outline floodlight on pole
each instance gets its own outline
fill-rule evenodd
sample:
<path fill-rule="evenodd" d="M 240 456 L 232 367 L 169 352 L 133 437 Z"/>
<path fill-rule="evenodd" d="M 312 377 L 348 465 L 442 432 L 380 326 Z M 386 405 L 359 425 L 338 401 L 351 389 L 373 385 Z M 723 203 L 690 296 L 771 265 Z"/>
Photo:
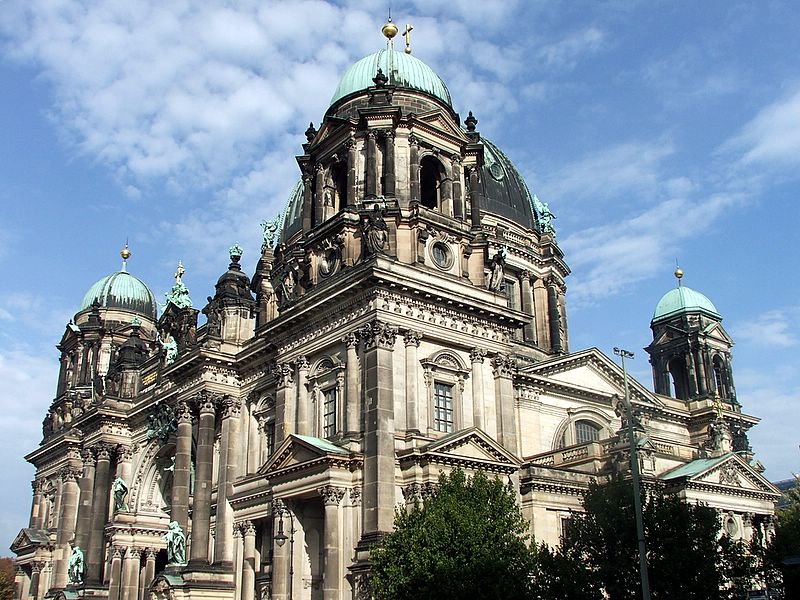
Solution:
<path fill-rule="evenodd" d="M 628 379 L 626 367 L 626 358 L 633 359 L 634 354 L 626 350 L 614 347 L 614 354 L 621 358 L 623 373 L 624 401 L 627 418 L 627 424 L 629 443 L 630 462 L 633 484 L 634 508 L 638 542 L 640 574 L 643 600 L 650 600 L 650 595 L 648 569 L 642 509 L 638 455 L 638 444 L 634 431 L 633 413 L 629 394 Z"/>

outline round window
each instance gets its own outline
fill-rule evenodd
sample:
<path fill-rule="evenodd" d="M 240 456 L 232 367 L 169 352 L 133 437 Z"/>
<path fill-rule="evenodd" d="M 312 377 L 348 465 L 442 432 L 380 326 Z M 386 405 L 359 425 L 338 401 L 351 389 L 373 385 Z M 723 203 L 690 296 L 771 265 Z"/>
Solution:
<path fill-rule="evenodd" d="M 491 174 L 495 179 L 499 181 L 503 179 L 504 173 L 502 167 L 498 163 L 494 162 L 489 166 L 489 170 Z"/>
<path fill-rule="evenodd" d="M 320 275 L 324 277 L 330 276 L 338 269 L 340 260 L 339 250 L 335 248 L 329 248 L 322 254 L 319 266 Z"/>
<path fill-rule="evenodd" d="M 435 265 L 441 269 L 449 269 L 453 263 L 453 257 L 450 248 L 442 242 L 435 242 L 431 248 L 430 254 Z"/>

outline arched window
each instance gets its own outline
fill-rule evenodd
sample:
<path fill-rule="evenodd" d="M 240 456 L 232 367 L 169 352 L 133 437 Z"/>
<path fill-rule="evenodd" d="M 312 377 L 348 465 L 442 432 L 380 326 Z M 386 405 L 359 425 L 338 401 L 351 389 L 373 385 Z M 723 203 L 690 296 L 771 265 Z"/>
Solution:
<path fill-rule="evenodd" d="M 442 167 L 438 160 L 432 156 L 425 156 L 420 163 L 420 192 L 422 205 L 430 209 L 435 210 L 439 210 L 440 192 L 440 188 L 443 177 L 443 172 Z"/>
<path fill-rule="evenodd" d="M 718 355 L 713 358 L 712 365 L 716 392 L 718 390 L 720 397 L 725 397 L 727 391 L 724 384 L 725 376 L 724 378 L 725 368 L 722 359 Z"/>
<path fill-rule="evenodd" d="M 599 440 L 603 431 L 603 427 L 596 422 L 586 419 L 578 419 L 567 426 L 563 432 L 559 443 L 559 447 L 564 447 L 578 444 L 582 444 Z"/>
<path fill-rule="evenodd" d="M 668 371 L 670 376 L 672 392 L 673 397 L 684 400 L 689 399 L 688 376 L 684 359 L 680 355 L 670 360 L 668 364 Z"/>
<path fill-rule="evenodd" d="M 347 167 L 347 163 L 339 161 L 331 167 L 331 179 L 334 190 L 333 209 L 333 214 L 335 214 L 348 205 Z"/>

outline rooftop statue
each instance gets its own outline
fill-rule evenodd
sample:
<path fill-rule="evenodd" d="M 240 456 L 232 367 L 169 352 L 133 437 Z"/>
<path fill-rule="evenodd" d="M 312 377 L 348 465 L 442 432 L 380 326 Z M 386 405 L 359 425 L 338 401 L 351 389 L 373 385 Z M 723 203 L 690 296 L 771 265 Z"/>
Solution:
<path fill-rule="evenodd" d="M 263 229 L 263 240 L 261 249 L 262 253 L 266 251 L 266 249 L 273 249 L 278 238 L 278 231 L 282 218 L 282 214 L 279 214 L 271 220 L 267 221 L 262 221 L 261 225 Z"/>
<path fill-rule="evenodd" d="M 166 551 L 167 549 L 168 564 L 173 565 L 186 565 L 186 546 L 185 535 L 180 525 L 177 521 L 172 521 L 169 525 L 168 531 L 162 536 L 162 540 L 166 542 L 167 546 Z"/>
<path fill-rule="evenodd" d="M 179 261 L 175 275 L 175 283 L 170 291 L 165 294 L 167 307 L 171 303 L 180 309 L 192 307 L 192 301 L 189 295 L 188 289 L 182 281 L 182 277 L 185 273 L 185 269 L 183 266 L 181 261 Z"/>
<path fill-rule="evenodd" d="M 554 236 L 556 234 L 554 226 L 552 224 L 552 220 L 556 218 L 554 214 L 550 210 L 548 204 L 541 202 L 534 193 L 533 200 L 534 210 L 541 226 L 541 233 L 548 233 Z"/>

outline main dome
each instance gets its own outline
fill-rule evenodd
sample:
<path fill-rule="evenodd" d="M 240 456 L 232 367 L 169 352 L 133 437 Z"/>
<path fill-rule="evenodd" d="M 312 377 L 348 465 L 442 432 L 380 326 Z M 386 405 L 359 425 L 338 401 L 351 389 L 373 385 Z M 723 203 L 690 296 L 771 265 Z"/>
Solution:
<path fill-rule="evenodd" d="M 442 79 L 427 65 L 422 61 L 411 55 L 387 49 L 382 49 L 359 60 L 348 69 L 341 79 L 330 102 L 331 106 L 341 99 L 351 94 L 359 92 L 375 85 L 373 81 L 379 67 L 388 78 L 388 84 L 413 89 L 431 95 L 452 107 L 451 96 Z"/>
<path fill-rule="evenodd" d="M 703 312 L 710 316 L 722 319 L 713 303 L 703 294 L 685 286 L 680 286 L 667 292 L 660 300 L 655 309 L 652 320 L 654 322 L 675 316 L 681 314 L 691 312 Z"/>
<path fill-rule="evenodd" d="M 157 307 L 154 295 L 144 282 L 125 271 L 119 271 L 103 278 L 94 283 L 85 294 L 79 312 L 89 309 L 96 300 L 101 307 L 119 309 L 133 312 L 154 320 L 157 316 Z"/>

